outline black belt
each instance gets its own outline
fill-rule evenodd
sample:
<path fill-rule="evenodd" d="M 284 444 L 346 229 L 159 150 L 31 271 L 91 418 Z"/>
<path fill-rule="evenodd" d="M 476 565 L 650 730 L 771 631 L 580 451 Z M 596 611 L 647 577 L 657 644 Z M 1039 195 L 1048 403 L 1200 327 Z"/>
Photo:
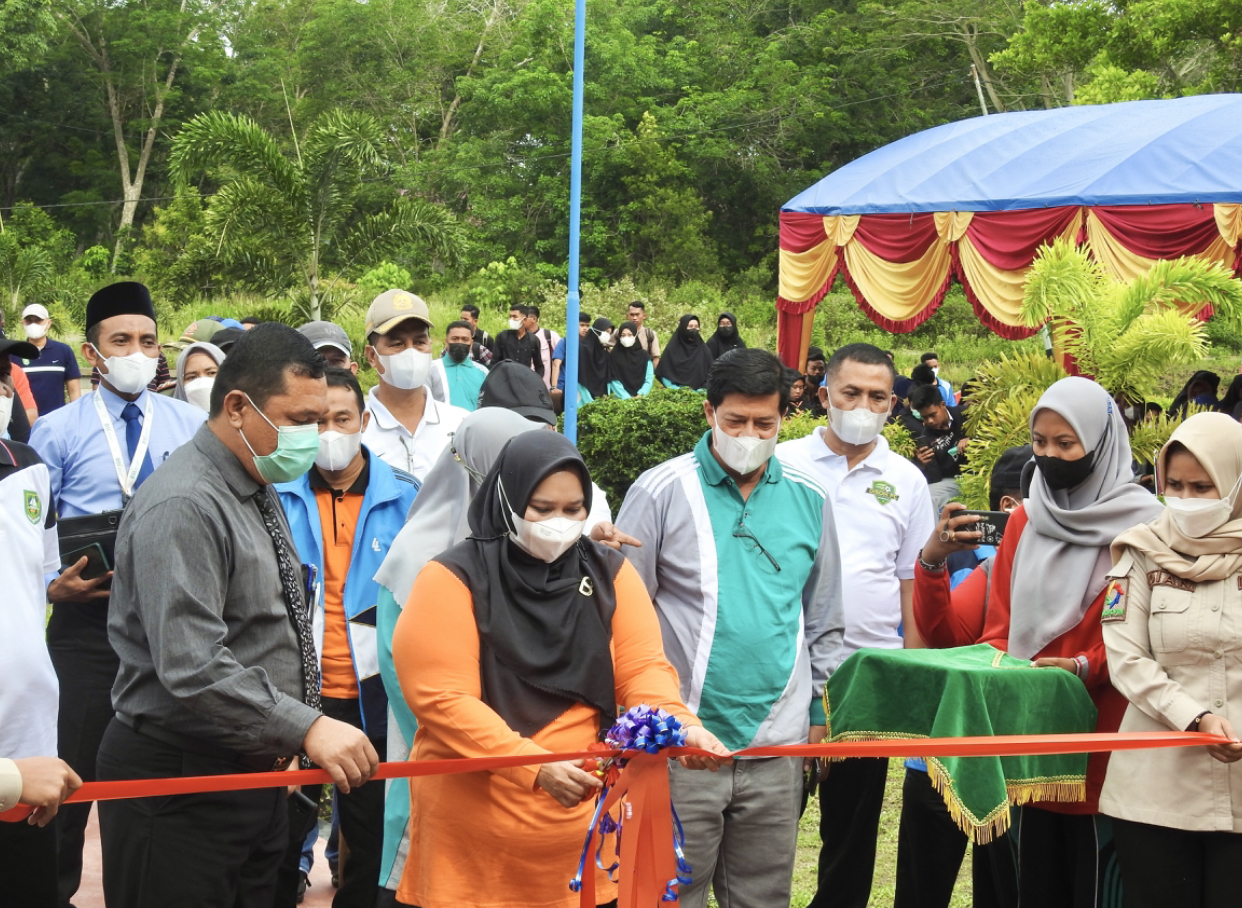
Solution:
<path fill-rule="evenodd" d="M 286 770 L 293 760 L 293 757 L 280 757 L 276 758 L 245 754 L 231 749 L 219 746 L 205 740 L 172 732 L 142 718 L 133 718 L 117 713 L 116 719 L 139 734 L 187 752 L 210 757 L 234 763 L 256 772 L 276 772 Z"/>

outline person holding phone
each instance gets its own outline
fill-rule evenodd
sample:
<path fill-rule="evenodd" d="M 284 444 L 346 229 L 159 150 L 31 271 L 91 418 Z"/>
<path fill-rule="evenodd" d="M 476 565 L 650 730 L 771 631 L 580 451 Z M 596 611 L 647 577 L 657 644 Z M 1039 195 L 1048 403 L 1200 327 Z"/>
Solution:
<path fill-rule="evenodd" d="M 1132 480 L 1132 453 L 1120 409 L 1105 389 L 1087 378 L 1069 377 L 1054 383 L 1040 398 L 1030 416 L 1033 462 L 1024 473 L 1030 488 L 1023 505 L 1011 514 L 992 569 L 984 626 L 977 640 L 1043 667 L 1071 671 L 1082 681 L 1098 710 L 1097 732 L 1117 731 L 1126 703 L 1111 683 L 1099 621 L 1109 602 L 1108 548 L 1122 531 L 1161 514 L 1161 504 Z M 1107 855 L 1100 847 L 1110 839 L 1107 818 L 1099 814 L 1099 799 L 1109 754 L 1092 754 L 1088 764 L 1086 801 L 1078 803 L 1037 803 L 1021 808 L 1019 893 L 1022 904 L 1079 906 L 1101 904 Z M 965 523 L 974 522 L 972 513 L 963 512 L 937 525 L 937 537 L 944 542 L 959 541 Z M 946 571 L 945 561 L 930 561 L 925 548 L 919 570 L 933 573 Z"/>
<path fill-rule="evenodd" d="M 1180 424 L 1158 456 L 1156 477 L 1167 507 L 1153 520 L 1123 532 L 1113 543 L 1110 594 L 1101 622 L 1113 684 L 1129 701 L 1120 729 L 1124 732 L 1195 730 L 1224 736 L 1233 743 L 1113 754 L 1100 797 L 1100 809 L 1112 819 L 1127 908 L 1155 906 L 1218 906 L 1238 903 L 1242 874 L 1242 744 L 1234 725 L 1242 708 L 1242 647 L 1238 635 L 1242 611 L 1242 426 L 1226 413 L 1199 413 Z"/>
<path fill-rule="evenodd" d="M 969 510 L 961 503 L 951 502 L 942 509 L 940 520 L 920 553 L 920 565 L 915 570 L 914 617 L 920 634 L 930 648 L 949 648 L 973 644 L 982 635 L 997 545 L 979 544 L 979 512 Z M 949 813 L 944 800 L 930 783 L 924 759 L 907 759 L 898 840 L 897 872 L 894 908 L 948 908 L 968 841 Z M 1017 859 L 1013 836 L 1003 836 L 987 844 L 974 846 L 971 867 L 973 905 L 977 908 L 1012 908 L 1017 905 Z M 1022 504 L 1022 472 L 1033 456 L 1030 444 L 1007 449 L 997 461 L 989 478 L 989 508 L 997 514 L 1009 515 Z M 944 568 L 929 572 L 921 564 L 943 564 Z M 952 536 L 941 540 L 944 525 L 952 527 Z"/>
<path fill-rule="evenodd" d="M 934 517 L 939 515 L 945 504 L 961 494 L 957 478 L 966 461 L 966 453 L 969 441 L 966 435 L 963 415 L 958 407 L 946 405 L 936 385 L 916 384 L 911 389 L 909 399 L 912 413 L 902 418 L 902 423 L 916 440 L 916 453 L 911 459 L 924 475 L 928 482 Z"/>
<path fill-rule="evenodd" d="M 49 507 L 56 509 L 61 538 L 80 541 L 67 551 L 97 543 L 110 555 L 120 514 L 134 494 L 173 452 L 189 441 L 208 414 L 186 402 L 152 392 L 149 387 L 158 372 L 160 351 L 154 305 L 147 287 L 127 280 L 101 288 L 87 302 L 82 356 L 100 375 L 99 387 L 37 420 L 29 441 L 48 468 L 52 498 Z M 47 644 L 60 681 L 59 754 L 87 781 L 94 781 L 99 744 L 114 713 L 111 690 L 119 667 L 107 633 L 111 571 L 97 573 L 102 562 L 85 553 L 61 571 L 59 563 L 47 574 L 47 601 L 53 604 L 47 627 Z M 69 804 L 57 819 L 61 904 L 68 904 L 80 883 L 85 832 L 90 804 Z"/>

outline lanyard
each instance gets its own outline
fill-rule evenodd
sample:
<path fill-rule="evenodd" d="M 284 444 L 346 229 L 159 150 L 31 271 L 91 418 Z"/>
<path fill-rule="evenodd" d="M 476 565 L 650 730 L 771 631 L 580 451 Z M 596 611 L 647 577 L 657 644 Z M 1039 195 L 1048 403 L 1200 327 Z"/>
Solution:
<path fill-rule="evenodd" d="M 152 424 L 153 403 L 149 394 L 145 407 L 141 434 L 127 471 L 111 418 L 102 399 L 101 393 L 98 389 L 95 393 L 94 404 L 109 446 L 116 474 L 121 487 L 123 501 L 127 502 L 132 496 L 134 487 L 148 449 Z"/>

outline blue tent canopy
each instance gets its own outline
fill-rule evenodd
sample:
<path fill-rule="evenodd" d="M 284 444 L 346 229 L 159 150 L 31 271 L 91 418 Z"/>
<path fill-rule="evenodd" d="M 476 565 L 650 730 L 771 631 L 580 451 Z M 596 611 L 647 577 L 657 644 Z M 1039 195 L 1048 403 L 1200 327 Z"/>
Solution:
<path fill-rule="evenodd" d="M 836 215 L 949 211 L 998 211 L 1064 206 L 1095 206 L 1206 202 L 1242 202 L 1242 94 L 1215 94 L 1173 99 L 1007 113 L 974 118 L 929 129 L 893 143 L 841 167 L 789 201 L 781 211 Z"/>

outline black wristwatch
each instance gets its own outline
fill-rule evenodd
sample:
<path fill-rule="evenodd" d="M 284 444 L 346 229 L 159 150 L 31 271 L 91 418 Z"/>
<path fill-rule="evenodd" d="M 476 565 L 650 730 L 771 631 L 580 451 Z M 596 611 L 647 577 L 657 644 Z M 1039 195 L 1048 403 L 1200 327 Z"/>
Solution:
<path fill-rule="evenodd" d="M 1211 710 L 1205 710 L 1197 716 L 1194 719 L 1187 728 L 1187 731 L 1197 732 L 1200 731 L 1201 720 L 1207 715 L 1211 714 Z"/>

